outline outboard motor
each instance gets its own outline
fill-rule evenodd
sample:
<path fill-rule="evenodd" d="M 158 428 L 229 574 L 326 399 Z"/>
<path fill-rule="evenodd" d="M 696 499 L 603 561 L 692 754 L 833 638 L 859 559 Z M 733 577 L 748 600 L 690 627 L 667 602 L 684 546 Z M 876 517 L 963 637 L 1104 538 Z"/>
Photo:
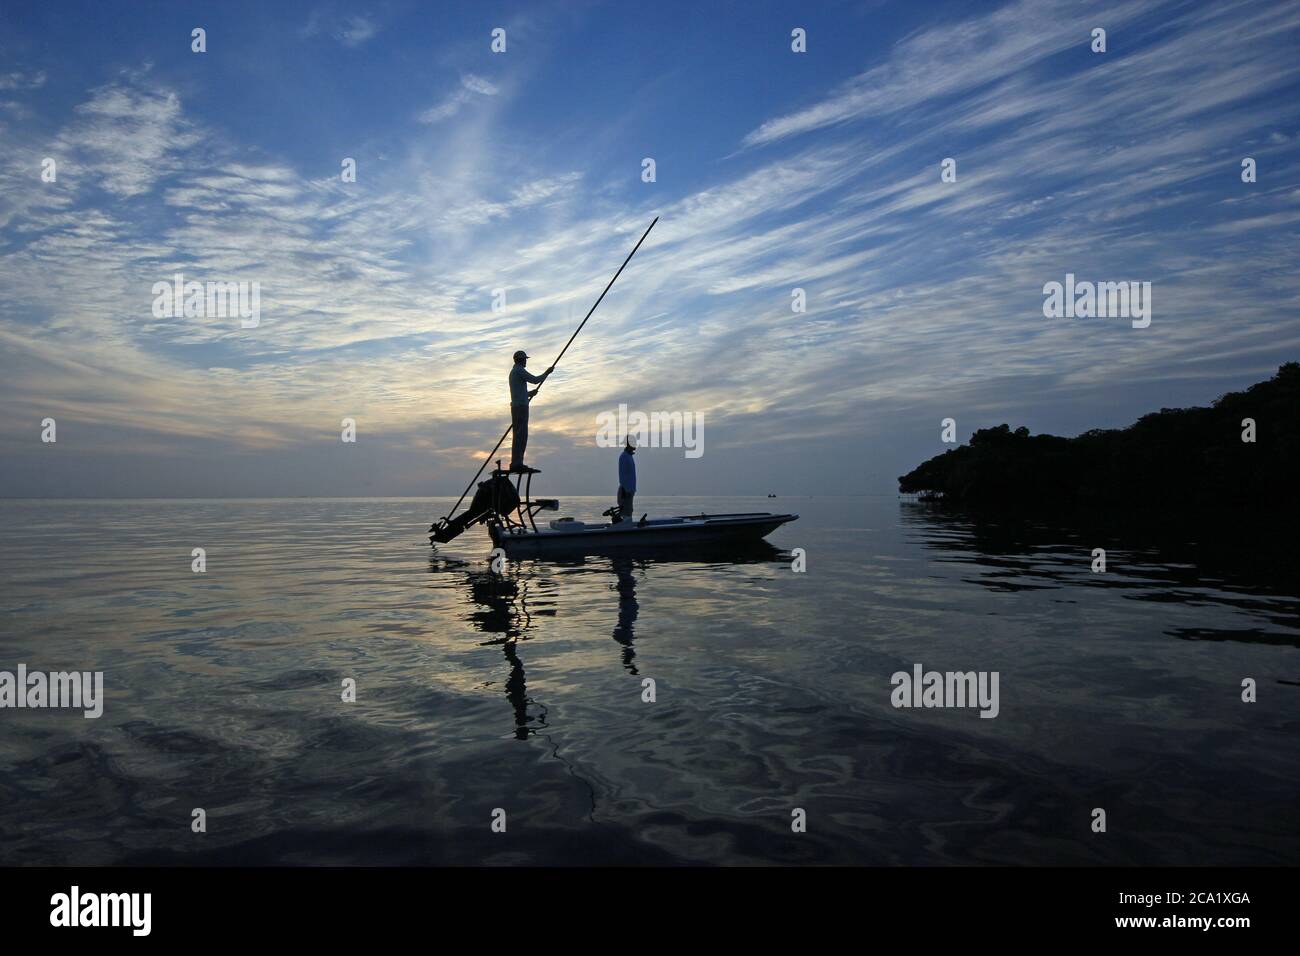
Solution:
<path fill-rule="evenodd" d="M 463 533 L 469 526 L 482 521 L 494 514 L 504 516 L 512 513 L 520 506 L 519 494 L 506 475 L 495 475 L 480 483 L 471 503 L 465 511 L 453 518 L 445 518 L 430 527 L 430 537 L 433 542 L 446 543 Z"/>

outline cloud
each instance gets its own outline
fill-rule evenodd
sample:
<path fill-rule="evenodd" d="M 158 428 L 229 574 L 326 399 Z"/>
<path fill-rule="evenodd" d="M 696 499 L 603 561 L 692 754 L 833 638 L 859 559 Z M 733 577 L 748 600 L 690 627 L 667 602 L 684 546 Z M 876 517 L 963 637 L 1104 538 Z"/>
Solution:
<path fill-rule="evenodd" d="M 896 45 L 885 62 L 851 78 L 828 96 L 806 108 L 766 121 L 744 138 L 745 146 L 758 146 L 824 128 L 873 117 L 899 113 L 939 98 L 951 98 L 1028 69 L 1074 45 L 1087 46 L 1090 26 L 1098 19 L 1096 11 L 1082 11 L 1072 0 L 1016 0 L 989 13 L 921 31 Z M 1129 3 L 1112 6 L 1104 13 L 1107 24 L 1113 31 L 1143 11 L 1144 4 Z"/>
<path fill-rule="evenodd" d="M 129 198 L 149 191 L 157 181 L 180 168 L 180 156 L 197 143 L 198 137 L 182 117 L 179 96 L 172 90 L 145 87 L 137 77 L 95 89 L 89 99 L 75 109 L 76 120 L 56 138 L 53 156 L 66 161 L 64 177 L 85 176 L 120 198 Z"/>
<path fill-rule="evenodd" d="M 466 74 L 461 77 L 462 87 L 469 92 L 489 96 L 495 95 L 498 91 L 495 85 L 483 78 L 473 74 Z"/>
<path fill-rule="evenodd" d="M 47 76 L 44 70 L 29 74 L 25 74 L 21 72 L 11 72 L 7 74 L 0 74 L 0 91 L 22 91 L 39 89 L 44 86 Z"/>
<path fill-rule="evenodd" d="M 0 100 L 0 109 L 8 113 L 16 120 L 25 120 L 30 118 L 34 115 L 33 112 L 22 104 L 14 100 Z"/>
<path fill-rule="evenodd" d="M 429 124 L 440 122 L 457 114 L 466 105 L 479 96 L 496 96 L 499 88 L 484 78 L 471 73 L 462 75 L 460 79 L 460 86 L 437 104 L 421 113 L 418 118 L 419 122 Z"/>
<path fill-rule="evenodd" d="M 379 25 L 372 16 L 355 14 L 345 15 L 319 8 L 311 13 L 306 24 L 299 30 L 299 35 L 304 38 L 310 38 L 322 35 L 327 35 L 347 47 L 352 48 L 357 47 L 374 38 L 380 31 Z"/>
<path fill-rule="evenodd" d="M 335 35 L 345 46 L 354 47 L 374 37 L 378 32 L 378 27 L 374 22 L 363 17 L 355 16 L 348 19 L 339 31 Z"/>

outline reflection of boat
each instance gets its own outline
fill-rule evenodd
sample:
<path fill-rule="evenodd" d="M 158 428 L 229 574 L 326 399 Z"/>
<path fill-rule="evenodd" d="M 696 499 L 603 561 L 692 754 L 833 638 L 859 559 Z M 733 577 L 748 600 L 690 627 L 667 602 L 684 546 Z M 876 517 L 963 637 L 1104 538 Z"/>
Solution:
<path fill-rule="evenodd" d="M 527 639 L 525 632 L 532 626 L 525 593 L 526 587 L 518 579 L 488 571 L 467 571 L 470 598 L 477 609 L 467 618 L 474 628 L 493 636 L 485 645 L 501 645 L 510 669 L 504 681 L 504 692 L 512 707 L 514 718 L 513 734 L 517 739 L 525 740 L 545 725 L 545 707 L 532 699 L 528 694 L 524 664 L 518 652 L 518 642 Z M 431 560 L 430 571 L 445 570 Z"/>
<path fill-rule="evenodd" d="M 538 735 L 549 740 L 549 711 L 546 704 L 532 695 L 527 680 L 524 658 L 544 653 L 544 640 L 533 646 L 531 640 L 544 635 L 557 614 L 615 615 L 595 627 L 576 629 L 584 635 L 594 636 L 603 629 L 616 643 L 622 668 L 629 676 L 641 676 L 636 645 L 645 639 L 638 632 L 644 623 L 638 589 L 660 569 L 668 582 L 682 573 L 673 566 L 691 565 L 709 580 L 720 580 L 737 565 L 789 562 L 790 556 L 762 539 L 742 544 L 668 547 L 633 556 L 625 551 L 612 555 L 573 554 L 549 556 L 541 568 L 538 561 L 509 562 L 494 570 L 494 563 L 468 562 L 455 558 L 430 557 L 429 572 L 454 575 L 462 581 L 466 611 L 462 619 L 488 637 L 479 646 L 501 648 L 507 665 L 503 677 L 485 682 L 483 688 L 503 691 L 512 712 L 511 733 L 521 741 Z M 584 586 L 581 607 L 564 607 L 556 598 L 559 579 L 575 580 L 575 575 L 596 583 L 595 588 Z M 616 595 L 616 612 L 596 595 L 601 591 Z"/>
<path fill-rule="evenodd" d="M 682 546 L 751 544 L 760 540 L 781 525 L 797 519 L 798 515 L 766 513 L 705 514 L 587 524 L 563 519 L 539 528 L 535 518 L 540 512 L 558 510 L 556 499 L 531 499 L 531 482 L 534 471 L 513 476 L 498 467 L 487 481 L 481 482 L 468 510 L 432 526 L 431 541 L 448 542 L 474 524 L 485 523 L 494 544 L 512 555 L 602 554 L 609 551 L 645 553 Z"/>

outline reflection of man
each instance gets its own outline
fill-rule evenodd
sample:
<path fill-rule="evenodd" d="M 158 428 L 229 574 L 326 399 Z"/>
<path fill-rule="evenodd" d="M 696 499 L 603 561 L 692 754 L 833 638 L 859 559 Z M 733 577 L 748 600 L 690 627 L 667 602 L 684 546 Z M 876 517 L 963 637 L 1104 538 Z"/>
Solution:
<path fill-rule="evenodd" d="M 514 365 L 509 376 L 511 400 L 512 446 L 510 471 L 528 470 L 523 460 L 528 438 L 529 403 L 536 390 L 529 391 L 526 386 L 531 383 L 539 385 L 545 381 L 554 369 L 549 367 L 541 376 L 536 376 L 527 371 L 526 364 L 528 357 L 525 351 L 519 350 L 514 355 Z"/>
<path fill-rule="evenodd" d="M 634 459 L 636 444 L 636 436 L 630 433 L 627 437 L 624 451 L 620 455 L 618 467 L 619 473 L 619 486 L 617 496 L 617 502 L 622 520 L 626 521 L 633 519 L 633 503 L 636 490 L 636 469 Z"/>
<path fill-rule="evenodd" d="M 468 576 L 471 600 L 482 609 L 468 618 L 476 629 L 501 636 L 483 643 L 501 645 L 510 667 L 504 686 L 504 691 L 514 711 L 514 734 L 517 739 L 526 739 L 531 735 L 534 718 L 530 717 L 529 706 L 532 702 L 528 694 L 524 665 L 517 652 L 518 640 L 529 625 L 524 623 L 523 600 L 516 580 L 510 577 L 488 572 L 471 572 Z"/>
<path fill-rule="evenodd" d="M 623 646 L 622 662 L 625 669 L 634 676 L 638 674 L 635 662 L 634 637 L 634 627 L 639 611 L 639 606 L 636 596 L 636 583 L 631 560 L 624 558 L 614 558 L 613 569 L 618 581 L 615 586 L 618 596 L 618 612 L 617 623 L 613 630 L 613 639 Z"/>

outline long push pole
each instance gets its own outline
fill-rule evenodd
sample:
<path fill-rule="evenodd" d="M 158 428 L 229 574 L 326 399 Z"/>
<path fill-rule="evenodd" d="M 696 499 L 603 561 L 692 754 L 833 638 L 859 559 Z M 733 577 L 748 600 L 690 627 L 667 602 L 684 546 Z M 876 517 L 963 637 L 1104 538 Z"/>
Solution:
<path fill-rule="evenodd" d="M 657 222 L 659 217 L 655 217 L 599 296 L 591 308 L 558 355 L 549 367 L 554 368 L 558 364 L 619 276 L 638 250 Z M 465 489 L 456 503 L 442 520 L 445 522 L 451 518 L 477 480 L 512 430 L 509 425 Z M 539 384 L 535 392 L 541 390 Z"/>

